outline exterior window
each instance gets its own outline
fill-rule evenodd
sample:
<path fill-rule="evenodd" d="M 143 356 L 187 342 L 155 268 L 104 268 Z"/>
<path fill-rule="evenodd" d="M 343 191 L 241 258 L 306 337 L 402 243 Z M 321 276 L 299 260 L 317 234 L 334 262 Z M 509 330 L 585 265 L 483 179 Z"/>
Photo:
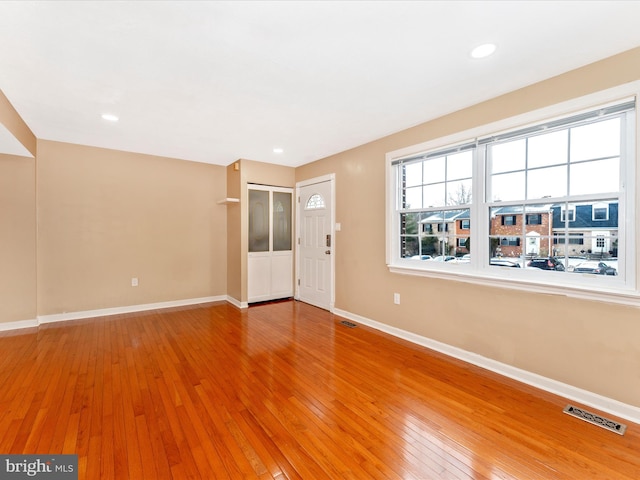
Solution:
<path fill-rule="evenodd" d="M 407 156 L 406 149 L 388 154 L 388 186 L 393 194 L 389 195 L 388 264 L 392 272 L 421 275 L 464 275 L 483 283 L 508 283 L 513 289 L 535 284 L 541 289 L 571 287 L 571 292 L 587 290 L 595 295 L 612 295 L 604 292 L 631 291 L 640 300 L 640 291 L 637 287 L 633 252 L 635 248 L 635 182 L 623 182 L 622 178 L 635 178 L 635 99 L 563 118 L 556 114 L 552 121 L 536 123 L 513 131 L 504 130 L 476 137 L 451 136 L 462 141 L 455 144 L 439 143 L 435 140 L 426 144 L 436 146 Z M 617 274 L 602 276 L 575 275 L 574 269 L 580 263 L 595 260 L 607 263 Z M 452 255 L 465 258 L 457 262 L 425 262 L 408 264 L 405 271 L 402 259 L 416 255 Z"/>
<path fill-rule="evenodd" d="M 608 220 L 609 213 L 609 209 L 608 206 L 593 205 L 593 211 L 592 209 L 593 214 L 592 215 L 592 219 L 595 221 L 604 221 Z"/>
<path fill-rule="evenodd" d="M 542 223 L 542 215 L 540 214 L 528 214 L 526 218 L 527 220 L 527 225 L 541 225 Z"/>
<path fill-rule="evenodd" d="M 561 222 L 574 222 L 575 220 L 575 210 L 569 210 L 563 209 L 561 212 Z"/>
<path fill-rule="evenodd" d="M 503 237 L 500 242 L 501 247 L 502 246 L 520 246 L 520 238 L 518 237 Z"/>
<path fill-rule="evenodd" d="M 512 226 L 517 224 L 517 219 L 515 215 L 504 215 L 506 216 L 502 216 L 502 220 L 500 224 L 508 226 Z"/>
<path fill-rule="evenodd" d="M 584 234 L 580 233 L 572 233 L 568 238 L 568 244 L 573 245 L 584 245 Z M 566 243 L 567 238 L 563 236 L 554 236 L 553 241 L 554 245 L 562 244 Z"/>

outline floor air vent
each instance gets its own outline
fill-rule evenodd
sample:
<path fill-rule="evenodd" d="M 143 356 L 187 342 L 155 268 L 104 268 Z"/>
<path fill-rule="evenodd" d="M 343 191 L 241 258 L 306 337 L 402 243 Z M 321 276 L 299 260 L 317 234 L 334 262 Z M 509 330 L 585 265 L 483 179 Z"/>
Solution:
<path fill-rule="evenodd" d="M 571 405 L 567 405 L 563 411 L 563 412 L 578 418 L 580 419 L 621 435 L 624 435 L 627 426 L 614 421 L 589 412 Z"/>
<path fill-rule="evenodd" d="M 355 328 L 357 325 L 354 323 L 344 320 L 340 322 L 343 325 L 349 328 Z"/>

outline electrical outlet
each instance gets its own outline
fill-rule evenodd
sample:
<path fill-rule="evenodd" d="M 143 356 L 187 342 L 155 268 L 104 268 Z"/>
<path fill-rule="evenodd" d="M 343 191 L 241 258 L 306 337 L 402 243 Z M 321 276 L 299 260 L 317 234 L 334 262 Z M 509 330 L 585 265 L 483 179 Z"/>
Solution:
<path fill-rule="evenodd" d="M 137 277 L 132 277 L 131 280 L 131 286 L 133 287 L 137 287 L 139 283 Z"/>
<path fill-rule="evenodd" d="M 394 293 L 394 304 L 400 305 L 400 294 L 398 293 Z"/>

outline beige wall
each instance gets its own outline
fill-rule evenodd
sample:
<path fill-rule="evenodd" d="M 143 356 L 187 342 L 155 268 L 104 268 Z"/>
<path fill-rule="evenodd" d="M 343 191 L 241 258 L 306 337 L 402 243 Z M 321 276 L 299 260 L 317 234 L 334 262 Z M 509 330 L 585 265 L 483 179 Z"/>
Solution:
<path fill-rule="evenodd" d="M 224 167 L 49 141 L 38 140 L 37 170 L 38 192 L 38 315 L 45 315 L 204 297 L 226 294 L 226 208 L 215 202 L 226 196 L 226 176 Z M 131 287 L 131 277 L 139 278 L 139 287 Z"/>
<path fill-rule="evenodd" d="M 35 159 L 0 154 L 0 323 L 14 321 L 36 319 L 36 220 L 35 187 Z"/>
<path fill-rule="evenodd" d="M 229 203 L 227 209 L 227 294 L 238 302 L 242 302 L 243 261 L 241 236 L 242 226 L 242 208 L 240 203 Z M 242 161 L 238 160 L 227 167 L 227 196 L 231 198 L 240 199 L 242 190 L 241 172 L 240 170 Z"/>
<path fill-rule="evenodd" d="M 336 173 L 336 221 L 341 223 L 341 231 L 336 232 L 336 307 L 343 310 L 451 345 L 553 379 L 640 407 L 640 309 L 546 295 L 500 289 L 442 280 L 391 274 L 385 266 L 385 153 L 392 151 L 628 82 L 640 79 L 640 47 L 630 51 L 381 139 L 371 143 L 301 167 L 296 170 L 296 182 L 330 173 Z M 402 305 L 393 305 L 393 292 L 401 293 Z"/>
<path fill-rule="evenodd" d="M 0 122 L 32 155 L 36 156 L 36 138 L 29 128 L 6 97 L 2 91 L 0 91 Z"/>

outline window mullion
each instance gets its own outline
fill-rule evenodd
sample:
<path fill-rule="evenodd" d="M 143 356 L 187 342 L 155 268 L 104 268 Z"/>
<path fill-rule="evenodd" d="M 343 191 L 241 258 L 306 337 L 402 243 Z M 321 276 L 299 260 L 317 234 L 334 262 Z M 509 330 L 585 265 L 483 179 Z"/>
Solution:
<path fill-rule="evenodd" d="M 489 224 L 489 208 L 487 205 L 487 195 L 486 188 L 488 183 L 486 179 L 486 175 L 490 161 L 487 157 L 487 147 L 483 145 L 477 147 L 474 152 L 473 169 L 473 201 L 470 207 L 471 227 L 471 243 L 473 250 L 471 257 L 471 264 L 477 269 L 484 265 L 488 265 L 488 246 Z"/>

